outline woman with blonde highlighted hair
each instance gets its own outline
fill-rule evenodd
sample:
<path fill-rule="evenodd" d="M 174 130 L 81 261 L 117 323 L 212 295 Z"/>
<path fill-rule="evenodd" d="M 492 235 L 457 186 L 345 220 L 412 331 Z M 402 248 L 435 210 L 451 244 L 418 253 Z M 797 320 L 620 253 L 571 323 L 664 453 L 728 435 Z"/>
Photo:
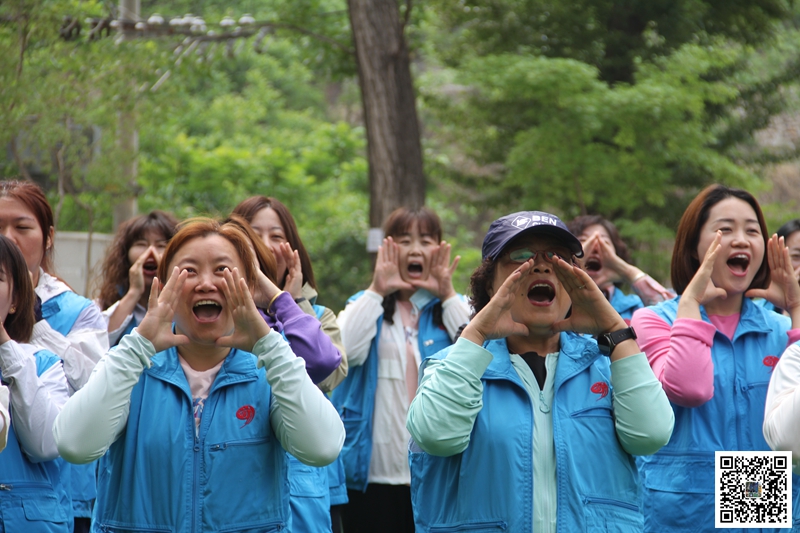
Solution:
<path fill-rule="evenodd" d="M 343 426 L 330 403 L 308 377 L 304 365 L 281 335 L 272 331 L 261 317 L 251 296 L 257 277 L 252 246 L 245 232 L 233 225 L 202 218 L 185 221 L 164 251 L 157 278 L 167 280 L 164 286 L 154 280 L 145 317 L 135 330 L 103 357 L 88 384 L 71 398 L 54 425 L 54 434 L 63 458 L 79 464 L 102 457 L 94 531 L 147 530 L 187 533 L 219 531 L 277 531 L 286 527 L 289 514 L 285 456 L 286 450 L 308 465 L 323 466 L 336 459 L 344 438 Z"/>

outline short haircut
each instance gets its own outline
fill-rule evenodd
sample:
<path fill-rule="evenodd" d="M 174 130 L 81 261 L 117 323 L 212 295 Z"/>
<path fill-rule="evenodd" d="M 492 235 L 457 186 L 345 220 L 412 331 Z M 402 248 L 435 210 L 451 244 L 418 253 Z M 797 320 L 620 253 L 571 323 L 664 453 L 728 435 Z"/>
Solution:
<path fill-rule="evenodd" d="M 249 239 L 242 229 L 231 224 L 222 225 L 218 220 L 202 217 L 188 219 L 180 224 L 178 230 L 168 244 L 158 268 L 158 278 L 161 283 L 166 283 L 171 272 L 170 263 L 178 251 L 189 241 L 214 235 L 218 235 L 229 241 L 233 246 L 243 264 L 244 271 L 243 276 L 251 290 L 256 286 L 256 276 L 253 255 Z"/>
<path fill-rule="evenodd" d="M 697 249 L 702 228 L 708 220 L 710 209 L 721 201 L 730 198 L 737 198 L 749 204 L 753 209 L 757 217 L 766 251 L 768 236 L 767 228 L 762 211 L 757 201 L 749 192 L 739 189 L 732 188 L 719 184 L 713 184 L 701 191 L 692 201 L 686 209 L 680 220 L 676 234 L 671 263 L 671 279 L 673 287 L 677 294 L 682 294 L 696 273 L 699 268 L 702 258 L 697 256 Z M 766 289 L 770 282 L 770 273 L 768 261 L 765 253 L 762 263 L 748 289 L 759 288 Z"/>
<path fill-rule="evenodd" d="M 15 308 L 15 312 L 8 315 L 3 323 L 3 327 L 11 339 L 21 343 L 27 343 L 31 338 L 35 321 L 35 293 L 26 262 L 19 248 L 7 237 L 0 235 L 0 269 L 10 283 L 12 304 Z"/>
<path fill-rule="evenodd" d="M 310 257 L 300 238 L 297 226 L 288 208 L 276 198 L 261 196 L 253 196 L 243 201 L 235 207 L 232 213 L 243 217 L 249 224 L 261 209 L 270 208 L 276 212 L 283 228 L 287 241 L 293 249 L 297 251 L 300 259 L 303 281 L 315 289 L 317 289 Z"/>
<path fill-rule="evenodd" d="M 43 253 L 40 267 L 49 274 L 54 275 L 53 256 L 53 243 L 48 244 L 51 229 L 54 228 L 54 216 L 53 211 L 41 188 L 33 182 L 17 180 L 0 181 L 0 198 L 7 197 L 21 202 L 32 212 L 38 223 L 42 232 L 42 238 Z"/>

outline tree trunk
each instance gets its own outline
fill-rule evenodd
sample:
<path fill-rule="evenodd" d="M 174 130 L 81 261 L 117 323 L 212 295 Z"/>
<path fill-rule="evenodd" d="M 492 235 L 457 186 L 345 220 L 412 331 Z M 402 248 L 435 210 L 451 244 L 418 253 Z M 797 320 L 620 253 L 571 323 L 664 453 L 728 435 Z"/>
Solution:
<path fill-rule="evenodd" d="M 138 131 L 136 125 L 136 119 L 135 110 L 124 110 L 119 113 L 119 130 L 118 145 L 123 155 L 120 164 L 120 173 L 129 194 L 113 207 L 113 228 L 115 232 L 123 222 L 136 216 L 138 208 L 136 199 L 138 167 L 137 163 L 138 149 Z M 118 40 L 123 41 L 136 39 L 135 26 L 140 17 L 140 0 L 120 0 L 119 6 L 120 32 Z M 132 83 L 129 83 L 131 98 L 135 102 L 135 89 Z"/>
<path fill-rule="evenodd" d="M 404 25 L 401 21 L 396 0 L 348 0 L 349 13 L 356 53 L 367 137 L 370 191 L 370 227 L 380 227 L 387 216 L 397 207 L 419 208 L 425 204 L 425 184 L 419 126 L 415 104 L 415 94 L 410 69 L 409 51 L 404 38 Z"/>

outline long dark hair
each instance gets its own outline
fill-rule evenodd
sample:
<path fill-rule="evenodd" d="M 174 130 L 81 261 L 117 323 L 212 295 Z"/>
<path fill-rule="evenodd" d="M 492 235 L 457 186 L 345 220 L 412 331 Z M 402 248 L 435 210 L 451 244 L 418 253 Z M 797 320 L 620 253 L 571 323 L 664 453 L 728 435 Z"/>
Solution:
<path fill-rule="evenodd" d="M 7 237 L 0 235 L 0 269 L 10 283 L 12 290 L 11 294 L 12 304 L 15 308 L 14 313 L 9 313 L 2 325 L 10 338 L 18 342 L 27 343 L 31 338 L 35 321 L 34 311 L 35 301 L 35 293 L 26 262 L 19 248 Z"/>
<path fill-rule="evenodd" d="M 235 207 L 231 214 L 241 215 L 249 224 L 260 210 L 270 208 L 276 212 L 283 228 L 287 241 L 293 249 L 297 251 L 300 259 L 303 278 L 303 282 L 308 284 L 316 290 L 317 289 L 310 257 L 300 238 L 296 224 L 288 208 L 278 200 L 272 197 L 254 196 L 243 201 Z M 281 276 L 286 273 L 277 273 Z"/>
<path fill-rule="evenodd" d="M 125 222 L 119 228 L 114 239 L 106 254 L 102 267 L 102 279 L 97 298 L 102 309 L 106 309 L 119 300 L 129 290 L 129 270 L 132 265 L 128 256 L 128 251 L 136 241 L 143 238 L 148 231 L 152 230 L 161 234 L 168 242 L 176 232 L 178 221 L 173 215 L 159 210 L 155 210 L 145 215 L 141 215 Z"/>

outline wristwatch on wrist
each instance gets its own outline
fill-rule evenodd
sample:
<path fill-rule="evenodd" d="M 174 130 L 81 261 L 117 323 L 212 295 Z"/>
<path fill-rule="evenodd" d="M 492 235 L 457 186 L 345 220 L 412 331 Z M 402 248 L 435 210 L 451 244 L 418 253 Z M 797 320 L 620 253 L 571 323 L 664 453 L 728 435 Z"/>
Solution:
<path fill-rule="evenodd" d="M 633 339 L 633 340 L 637 339 L 636 333 L 632 327 L 622 329 L 597 336 L 597 343 L 601 354 L 608 357 L 610 356 L 618 344 L 626 340 Z"/>

